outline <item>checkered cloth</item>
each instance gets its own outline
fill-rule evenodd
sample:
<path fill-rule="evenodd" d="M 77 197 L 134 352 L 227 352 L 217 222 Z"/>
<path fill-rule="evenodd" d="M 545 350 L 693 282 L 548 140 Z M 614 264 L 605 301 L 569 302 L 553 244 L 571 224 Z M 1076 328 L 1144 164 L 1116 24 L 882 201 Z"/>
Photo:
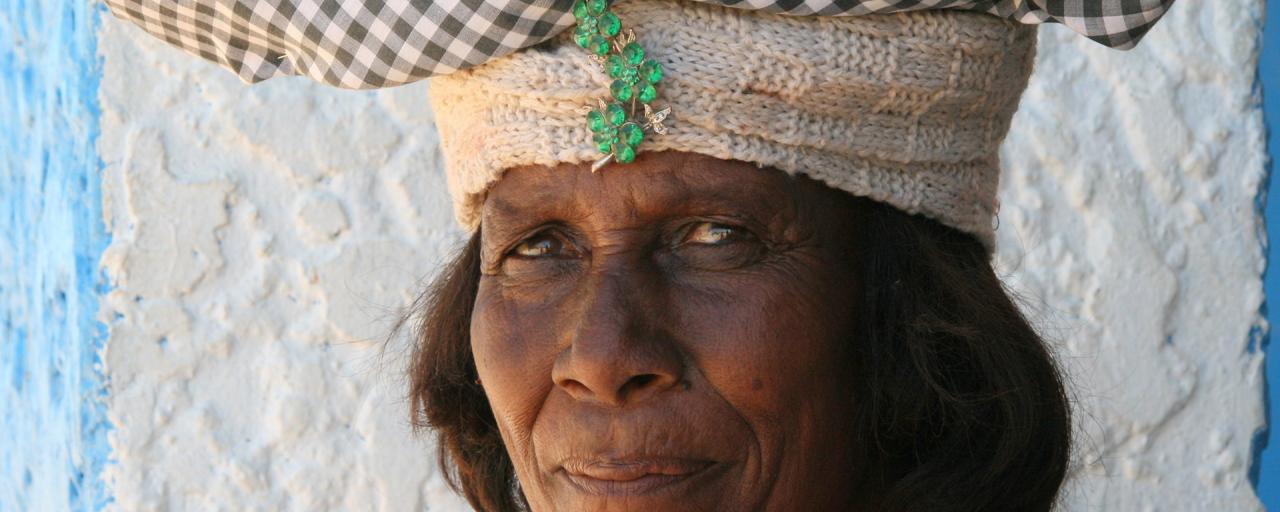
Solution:
<path fill-rule="evenodd" d="M 573 25 L 572 0 L 104 0 L 115 15 L 188 52 L 224 66 L 251 83 L 282 75 L 302 75 L 339 87 L 355 89 L 391 87 L 473 66 L 543 41 Z M 932 9 L 961 9 L 988 13 L 1027 24 L 1058 22 L 1100 43 L 1118 49 L 1132 48 L 1171 6 L 1174 0 L 698 0 L 734 7 L 797 15 L 841 16 Z"/>

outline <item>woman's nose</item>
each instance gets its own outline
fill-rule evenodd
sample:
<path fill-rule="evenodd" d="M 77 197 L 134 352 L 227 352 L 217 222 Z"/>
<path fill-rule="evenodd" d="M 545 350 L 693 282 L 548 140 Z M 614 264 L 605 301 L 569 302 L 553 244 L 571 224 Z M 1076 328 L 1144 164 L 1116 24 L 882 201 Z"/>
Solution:
<path fill-rule="evenodd" d="M 615 407 L 633 404 L 655 397 L 670 389 L 683 379 L 684 365 L 681 350 L 669 331 L 658 325 L 657 319 L 661 317 L 661 299 L 652 285 L 654 279 L 646 279 L 631 271 L 624 270 L 607 274 L 596 274 L 588 279 L 567 317 L 569 321 L 565 331 L 568 343 L 558 356 L 553 367 L 552 377 L 556 385 L 580 401 Z"/>

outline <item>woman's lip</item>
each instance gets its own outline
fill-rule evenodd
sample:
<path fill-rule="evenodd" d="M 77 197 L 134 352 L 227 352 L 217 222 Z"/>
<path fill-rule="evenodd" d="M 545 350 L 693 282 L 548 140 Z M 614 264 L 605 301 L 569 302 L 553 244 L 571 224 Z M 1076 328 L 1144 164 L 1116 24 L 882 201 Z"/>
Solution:
<path fill-rule="evenodd" d="M 712 465 L 711 461 L 687 459 L 664 458 L 660 459 L 612 460 L 607 461 L 593 460 L 567 460 L 562 466 L 565 476 L 578 488 L 590 494 L 605 496 L 648 494 L 692 478 Z"/>
<path fill-rule="evenodd" d="M 689 459 L 667 458 L 653 459 L 605 460 L 569 460 L 562 464 L 566 472 L 572 475 L 608 481 L 631 481 L 648 475 L 665 476 L 682 476 L 694 473 L 710 465 L 711 461 Z"/>

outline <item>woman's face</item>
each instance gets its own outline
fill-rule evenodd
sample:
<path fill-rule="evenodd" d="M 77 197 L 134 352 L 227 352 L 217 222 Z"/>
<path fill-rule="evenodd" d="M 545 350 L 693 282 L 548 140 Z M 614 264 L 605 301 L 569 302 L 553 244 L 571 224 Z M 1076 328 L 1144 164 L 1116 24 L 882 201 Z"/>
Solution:
<path fill-rule="evenodd" d="M 477 370 L 523 490 L 534 511 L 635 510 L 836 510 L 848 507 L 858 472 L 851 455 L 852 379 L 841 348 L 850 341 L 859 288 L 852 259 L 860 212 L 856 203 L 813 181 L 744 163 L 682 153 L 647 153 L 628 165 L 610 165 L 594 175 L 586 165 L 513 168 L 490 190 L 482 217 L 482 277 L 470 328 Z"/>

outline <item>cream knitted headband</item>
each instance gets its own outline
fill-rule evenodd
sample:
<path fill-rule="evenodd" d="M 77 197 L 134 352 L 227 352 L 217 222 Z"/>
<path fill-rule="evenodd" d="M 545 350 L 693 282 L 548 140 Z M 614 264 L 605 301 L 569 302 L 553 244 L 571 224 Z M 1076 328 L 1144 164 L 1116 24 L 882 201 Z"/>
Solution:
<path fill-rule="evenodd" d="M 848 17 L 795 17 L 671 0 L 628 0 L 611 8 L 665 71 L 658 102 L 672 107 L 666 135 L 649 134 L 640 151 L 678 150 L 743 161 L 808 175 L 838 189 L 886 203 L 912 214 L 921 214 L 968 233 L 991 245 L 999 172 L 998 151 L 1033 65 L 1035 29 L 989 16 L 956 11 L 935 11 Z M 486 191 L 509 167 L 590 162 L 600 157 L 583 113 L 608 94 L 610 80 L 566 32 L 555 39 L 468 70 L 430 79 L 430 93 L 445 156 L 448 180 L 459 222 L 471 229 L 477 228 Z M 625 172 L 625 165 L 611 164 L 602 172 Z"/>

